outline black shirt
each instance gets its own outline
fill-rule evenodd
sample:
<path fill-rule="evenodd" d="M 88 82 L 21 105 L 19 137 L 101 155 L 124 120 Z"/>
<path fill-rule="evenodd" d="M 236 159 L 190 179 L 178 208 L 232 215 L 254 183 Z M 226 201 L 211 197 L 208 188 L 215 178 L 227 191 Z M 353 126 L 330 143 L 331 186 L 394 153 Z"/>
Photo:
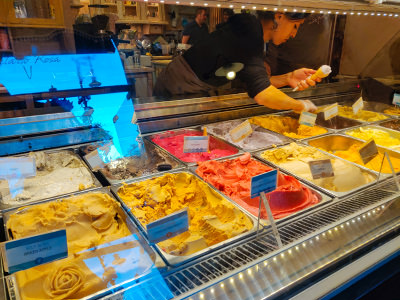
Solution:
<path fill-rule="evenodd" d="M 262 26 L 255 16 L 248 14 L 238 14 L 231 17 L 226 24 L 219 29 L 210 34 L 208 38 L 191 47 L 183 56 L 200 80 L 214 86 L 221 86 L 229 81 L 224 77 L 217 77 L 214 72 L 221 67 L 230 63 L 240 62 L 244 64 L 244 68 L 237 73 L 237 77 L 246 84 L 247 90 L 250 97 L 254 97 L 260 92 L 270 86 L 270 81 L 263 62 L 263 52 L 264 46 Z"/>
<path fill-rule="evenodd" d="M 188 43 L 192 45 L 193 45 L 204 39 L 205 39 L 209 36 L 208 27 L 206 24 L 202 24 L 200 27 L 197 22 L 195 20 L 193 21 L 188 23 L 185 27 L 183 31 L 183 35 L 190 36 L 189 39 Z"/>

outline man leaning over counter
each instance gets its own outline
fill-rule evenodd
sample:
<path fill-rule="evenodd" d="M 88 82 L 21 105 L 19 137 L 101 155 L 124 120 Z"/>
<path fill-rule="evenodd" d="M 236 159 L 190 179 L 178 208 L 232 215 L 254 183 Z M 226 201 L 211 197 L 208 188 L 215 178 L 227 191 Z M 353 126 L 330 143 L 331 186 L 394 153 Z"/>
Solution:
<path fill-rule="evenodd" d="M 280 44 L 295 36 L 300 25 L 304 22 L 305 14 L 277 14 L 272 23 L 269 15 L 260 14 L 258 19 L 250 14 L 237 14 L 229 18 L 226 24 L 212 33 L 205 39 L 193 46 L 181 56 L 176 57 L 158 77 L 154 92 L 156 96 L 169 97 L 179 95 L 201 94 L 208 95 L 215 94 L 215 89 L 229 82 L 226 76 L 217 76 L 216 71 L 223 67 L 238 63 L 243 64 L 243 69 L 237 72 L 238 78 L 245 83 L 247 92 L 259 104 L 274 109 L 292 109 L 296 111 L 316 111 L 315 105 L 310 100 L 295 100 L 276 88 L 273 84 L 280 84 L 285 85 L 289 84 L 288 77 L 276 78 L 271 80 L 266 70 L 263 57 L 264 43 L 271 40 L 275 43 Z M 296 85 L 303 81 L 299 86 L 301 90 L 316 83 L 312 81 L 304 81 L 314 70 L 306 69 L 293 72 L 290 85 Z"/>

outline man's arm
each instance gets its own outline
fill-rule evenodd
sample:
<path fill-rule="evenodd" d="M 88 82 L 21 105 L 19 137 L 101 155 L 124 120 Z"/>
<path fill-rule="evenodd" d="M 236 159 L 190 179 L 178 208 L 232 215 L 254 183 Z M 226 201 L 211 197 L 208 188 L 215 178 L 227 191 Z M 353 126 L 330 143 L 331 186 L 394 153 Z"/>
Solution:
<path fill-rule="evenodd" d="M 286 110 L 291 109 L 295 111 L 304 111 L 302 110 L 311 111 L 315 111 L 316 109 L 315 105 L 311 101 L 307 100 L 296 100 L 290 97 L 273 86 L 271 85 L 259 93 L 253 98 L 259 104 L 268 107 L 272 109 L 281 110 Z"/>
<path fill-rule="evenodd" d="M 315 70 L 306 68 L 302 68 L 282 75 L 272 76 L 270 77 L 270 81 L 272 85 L 278 88 L 285 86 L 289 86 L 294 88 L 299 87 L 299 91 L 306 89 L 311 86 L 315 86 L 316 82 L 320 82 L 322 80 L 318 78 L 316 81 L 307 78 L 316 72 Z"/>
<path fill-rule="evenodd" d="M 188 44 L 189 38 L 190 40 L 190 35 L 183 35 L 182 38 L 182 44 Z"/>

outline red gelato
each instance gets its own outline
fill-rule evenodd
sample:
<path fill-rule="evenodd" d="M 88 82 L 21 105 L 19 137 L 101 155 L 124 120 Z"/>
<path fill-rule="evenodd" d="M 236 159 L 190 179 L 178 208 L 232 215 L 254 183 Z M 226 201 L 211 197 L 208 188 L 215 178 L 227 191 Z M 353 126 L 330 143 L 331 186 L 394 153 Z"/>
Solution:
<path fill-rule="evenodd" d="M 227 156 L 235 154 L 239 151 L 230 145 L 211 136 L 209 136 L 209 152 L 191 153 L 183 153 L 184 136 L 202 136 L 204 132 L 200 131 L 190 131 L 183 133 L 179 133 L 175 134 L 173 131 L 169 132 L 158 134 L 152 137 L 152 141 L 166 150 L 181 160 L 185 162 L 199 162 Z"/>
<path fill-rule="evenodd" d="M 252 214 L 258 217 L 259 197 L 251 199 L 250 195 L 251 181 L 252 177 L 272 170 L 272 168 L 256 160 L 252 159 L 249 153 L 245 154 L 233 160 L 200 162 L 196 172 L 200 176 L 232 199 Z M 277 189 L 269 194 L 269 202 L 272 213 L 275 219 L 279 219 L 287 216 L 295 212 L 318 203 L 318 197 L 309 189 L 304 186 L 296 179 L 290 176 L 278 172 L 278 184 Z M 267 219 L 267 214 L 264 205 L 262 205 L 261 218 Z"/>

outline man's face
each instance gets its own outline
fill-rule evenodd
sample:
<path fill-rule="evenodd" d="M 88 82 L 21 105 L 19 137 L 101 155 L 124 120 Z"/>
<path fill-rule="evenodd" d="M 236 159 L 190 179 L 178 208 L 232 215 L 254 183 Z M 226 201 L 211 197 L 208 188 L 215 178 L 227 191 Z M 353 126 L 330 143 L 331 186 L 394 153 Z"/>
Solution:
<path fill-rule="evenodd" d="M 304 19 L 302 20 L 291 20 L 285 16 L 286 15 L 280 13 L 276 13 L 275 16 L 275 20 L 277 24 L 277 28 L 273 31 L 272 37 L 272 41 L 275 45 L 279 45 L 285 42 L 291 38 L 295 37 L 300 26 L 300 25 L 304 23 Z"/>
<path fill-rule="evenodd" d="M 199 20 L 201 25 L 202 24 L 206 23 L 207 17 L 206 11 L 204 10 L 202 10 L 199 15 Z"/>
<path fill-rule="evenodd" d="M 223 16 L 223 22 L 227 23 L 225 22 L 227 22 L 229 18 L 229 14 L 228 13 L 224 13 Z"/>

